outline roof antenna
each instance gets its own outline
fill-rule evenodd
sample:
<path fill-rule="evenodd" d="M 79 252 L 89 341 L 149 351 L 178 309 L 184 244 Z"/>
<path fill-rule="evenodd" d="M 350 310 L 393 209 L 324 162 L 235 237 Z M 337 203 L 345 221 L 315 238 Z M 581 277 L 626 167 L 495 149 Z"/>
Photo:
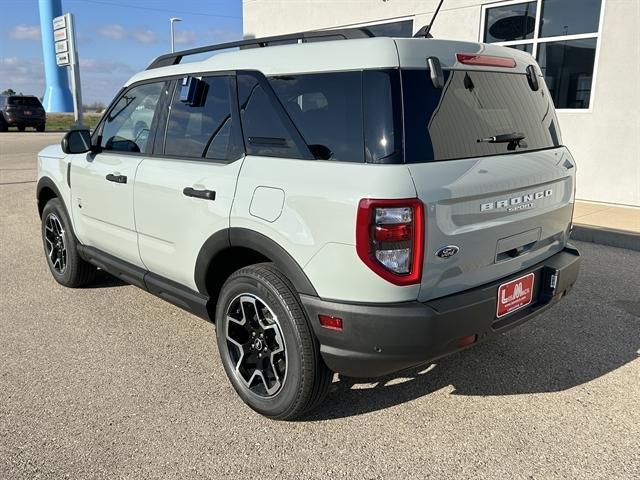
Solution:
<path fill-rule="evenodd" d="M 414 38 L 419 37 L 429 38 L 433 38 L 430 32 L 432 26 L 435 20 L 444 1 L 445 0 L 440 0 L 440 1 L 429 24 L 421 28 L 414 36 Z"/>

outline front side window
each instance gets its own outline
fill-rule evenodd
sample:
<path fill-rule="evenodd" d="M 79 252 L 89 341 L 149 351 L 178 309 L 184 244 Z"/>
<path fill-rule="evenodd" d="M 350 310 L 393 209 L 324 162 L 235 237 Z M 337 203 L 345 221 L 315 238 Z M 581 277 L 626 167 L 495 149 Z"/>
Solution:
<path fill-rule="evenodd" d="M 532 54 L 540 65 L 552 96 L 556 108 L 575 109 L 589 108 L 591 101 L 591 93 L 601 9 L 601 0 L 537 0 L 518 3 L 492 4 L 484 7 L 484 25 L 481 37 L 483 41 L 498 44 L 525 51 Z"/>
<path fill-rule="evenodd" d="M 164 154 L 169 155 L 209 159 L 223 161 L 234 160 L 241 157 L 243 149 L 238 138 L 239 134 L 238 127 L 234 122 L 232 111 L 232 105 L 235 100 L 234 77 L 228 76 L 214 76 L 202 78 L 199 83 L 200 90 L 198 102 L 183 102 L 180 98 L 180 83 L 176 88 L 172 99 L 165 140 Z"/>
<path fill-rule="evenodd" d="M 158 101 L 165 86 L 164 82 L 139 85 L 128 90 L 108 113 L 103 122 L 100 144 L 103 150 L 142 153 L 148 152 L 148 140 Z"/>

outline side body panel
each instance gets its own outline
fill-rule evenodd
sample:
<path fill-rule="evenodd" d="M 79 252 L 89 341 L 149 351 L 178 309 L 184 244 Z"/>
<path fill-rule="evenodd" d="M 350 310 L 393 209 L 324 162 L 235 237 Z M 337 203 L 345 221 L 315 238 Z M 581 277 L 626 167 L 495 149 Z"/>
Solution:
<path fill-rule="evenodd" d="M 194 278 L 194 273 L 197 256 L 206 240 L 213 234 L 229 227 L 229 217 L 234 198 L 237 178 L 243 163 L 242 159 L 227 164 L 192 160 L 163 158 L 145 158 L 139 167 L 136 179 L 134 201 L 140 253 L 143 263 L 151 272 L 197 290 Z M 210 200 L 185 196 L 183 190 L 186 186 L 198 190 L 215 190 L 215 200 Z"/>
<path fill-rule="evenodd" d="M 73 223 L 73 217 L 71 207 L 71 190 L 67 182 L 67 170 L 70 159 L 62 150 L 60 145 L 50 145 L 39 152 L 37 158 L 37 176 L 38 182 L 44 178 L 46 178 L 53 182 L 58 191 L 70 217 Z"/>
<path fill-rule="evenodd" d="M 73 212 L 76 235 L 84 245 L 91 246 L 137 266 L 144 267 L 138 251 L 133 204 L 134 181 L 138 165 L 143 160 L 141 156 L 102 152 L 96 155 L 91 153 L 71 155 L 72 163 L 71 171 L 72 185 L 72 195 L 71 208 Z M 107 175 L 126 176 L 126 183 L 117 183 L 106 179 Z"/>
<path fill-rule="evenodd" d="M 231 226 L 251 229 L 268 236 L 284 248 L 304 270 L 320 297 L 328 299 L 356 302 L 395 302 L 413 300 L 417 297 L 419 285 L 398 287 L 379 277 L 360 260 L 355 250 L 355 227 L 357 207 L 361 198 L 414 198 L 417 194 L 405 165 L 375 165 L 360 163 L 302 160 L 254 156 L 246 156 L 240 176 L 230 221 Z"/>

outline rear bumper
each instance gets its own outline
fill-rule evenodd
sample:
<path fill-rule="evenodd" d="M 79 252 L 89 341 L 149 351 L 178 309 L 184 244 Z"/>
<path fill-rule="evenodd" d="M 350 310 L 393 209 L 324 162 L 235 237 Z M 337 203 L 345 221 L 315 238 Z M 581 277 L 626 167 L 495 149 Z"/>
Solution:
<path fill-rule="evenodd" d="M 34 115 L 27 116 L 22 114 L 10 113 L 4 112 L 4 118 L 6 122 L 9 126 L 25 125 L 26 126 L 35 126 L 47 123 L 46 122 L 46 116 Z"/>
<path fill-rule="evenodd" d="M 321 355 L 330 369 L 347 376 L 360 377 L 381 376 L 427 362 L 462 349 L 458 344 L 460 338 L 477 335 L 477 341 L 485 340 L 521 324 L 541 313 L 559 300 L 571 290 L 578 276 L 580 257 L 578 250 L 569 245 L 565 249 L 541 263 L 510 276 L 482 286 L 425 303 L 416 302 L 370 305 L 337 303 L 323 300 L 316 297 L 301 295 L 302 301 L 321 346 Z M 530 272 L 535 272 L 535 279 L 532 303 L 522 309 L 496 320 L 497 291 L 500 285 Z M 319 323 L 318 314 L 337 316 L 343 319 L 343 331 L 325 329 Z M 551 288 L 553 275 L 556 275 L 555 288 Z"/>

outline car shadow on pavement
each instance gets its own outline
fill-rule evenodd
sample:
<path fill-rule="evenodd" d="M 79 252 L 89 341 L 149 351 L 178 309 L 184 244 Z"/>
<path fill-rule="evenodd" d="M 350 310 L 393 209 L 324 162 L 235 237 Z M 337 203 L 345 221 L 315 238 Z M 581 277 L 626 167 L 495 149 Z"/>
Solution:
<path fill-rule="evenodd" d="M 627 364 L 640 356 L 640 320 L 637 302 L 621 302 L 615 299 L 597 308 L 591 303 L 582 301 L 582 295 L 574 291 L 572 295 L 549 311 L 521 327 L 491 341 L 442 359 L 434 363 L 381 378 L 367 380 L 341 377 L 333 384 L 329 397 L 322 405 L 301 420 L 305 421 L 334 419 L 354 416 L 403 404 L 445 388 L 451 389 L 450 394 L 480 396 L 525 394 L 563 391 L 595 379 Z"/>
<path fill-rule="evenodd" d="M 129 284 L 118 278 L 110 274 L 103 270 L 98 269 L 95 279 L 89 284 L 83 287 L 89 289 L 94 289 L 116 287 L 125 286 Z"/>

